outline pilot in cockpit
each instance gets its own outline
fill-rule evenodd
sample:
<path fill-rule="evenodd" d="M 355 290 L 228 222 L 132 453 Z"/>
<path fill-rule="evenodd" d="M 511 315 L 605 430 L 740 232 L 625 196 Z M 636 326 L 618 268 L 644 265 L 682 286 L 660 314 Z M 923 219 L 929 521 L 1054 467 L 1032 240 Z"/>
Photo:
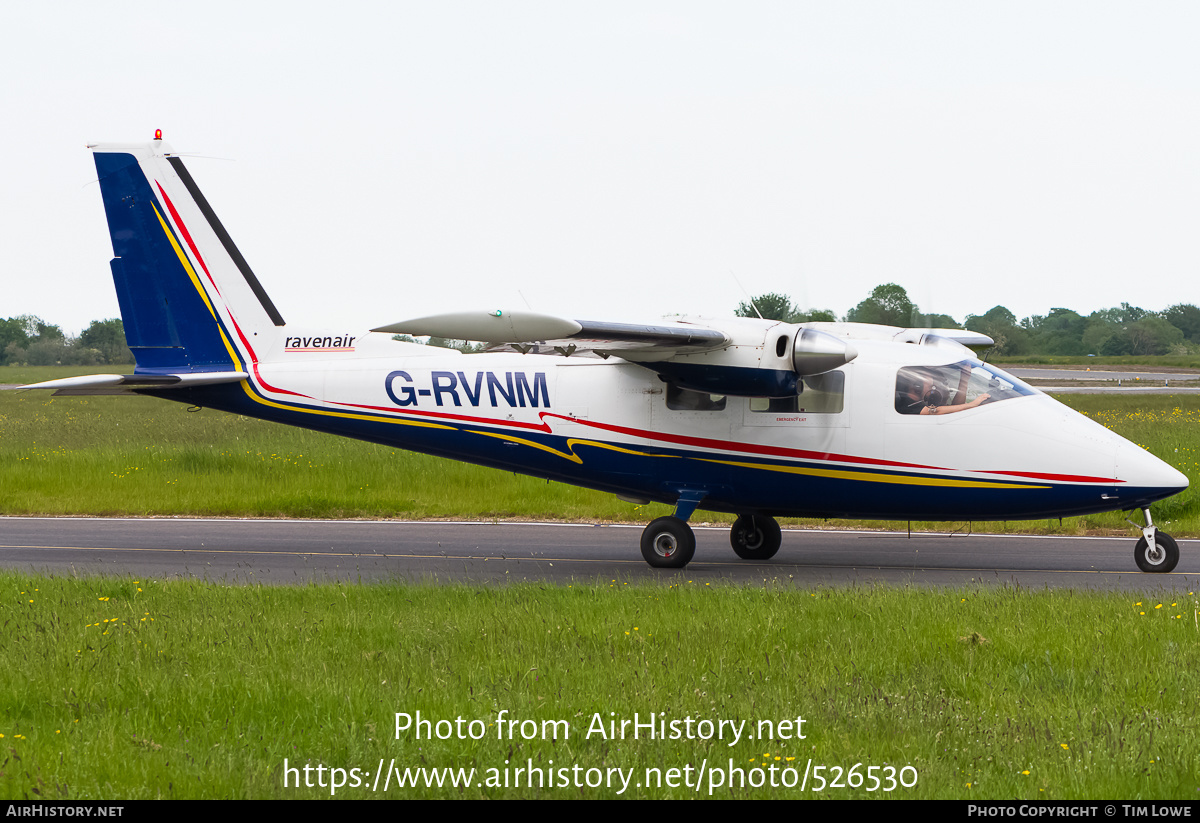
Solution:
<path fill-rule="evenodd" d="M 936 382 L 933 374 L 922 370 L 912 369 L 902 369 L 898 375 L 895 408 L 902 414 L 943 415 L 977 407 L 990 399 L 990 394 L 984 393 L 967 402 L 950 403 L 950 399 L 962 399 L 965 395 L 966 381 L 969 376 L 969 371 L 965 374 L 959 389 L 954 398 L 950 397 L 945 387 Z"/>

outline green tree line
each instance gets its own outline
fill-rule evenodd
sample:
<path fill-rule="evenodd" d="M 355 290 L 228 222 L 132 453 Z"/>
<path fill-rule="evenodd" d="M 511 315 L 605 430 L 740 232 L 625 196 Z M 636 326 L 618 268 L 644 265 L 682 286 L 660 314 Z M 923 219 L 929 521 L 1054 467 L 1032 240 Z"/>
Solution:
<path fill-rule="evenodd" d="M 114 319 L 93 321 L 78 337 L 68 337 L 59 326 L 50 324 L 33 315 L 23 315 L 0 320 L 0 365 L 81 365 L 132 364 L 134 359 L 126 343 L 122 320 Z"/>
<path fill-rule="evenodd" d="M 1030 316 L 1020 320 L 1006 307 L 998 305 L 981 314 L 969 314 L 962 323 L 948 315 L 923 313 L 900 285 L 889 283 L 875 287 L 869 296 L 847 312 L 842 319 L 849 322 L 871 323 L 908 328 L 948 328 L 978 331 L 996 340 L 995 355 L 1054 355 L 1083 356 L 1200 354 L 1200 309 L 1192 304 L 1176 304 L 1162 311 L 1151 311 L 1125 303 L 1117 307 L 1095 311 L 1085 316 L 1067 308 L 1052 308 L 1048 314 Z M 768 293 L 739 304 L 736 314 L 746 317 L 761 317 L 788 322 L 832 321 L 837 319 L 831 310 L 802 311 L 787 295 Z"/>
<path fill-rule="evenodd" d="M 959 328 L 985 333 L 997 341 L 992 353 L 1003 356 L 1038 355 L 1133 355 L 1200 354 L 1200 308 L 1192 304 L 1175 304 L 1162 311 L 1151 311 L 1125 303 L 1117 307 L 1095 311 L 1085 316 L 1067 308 L 1052 308 L 1048 314 L 1018 318 L 1008 309 L 1000 304 L 981 314 L 969 314 L 962 323 L 948 315 L 923 313 L 900 285 L 889 283 L 876 286 L 868 296 L 840 318 L 830 309 L 801 310 L 788 295 L 773 293 L 758 295 L 736 307 L 737 316 L 766 318 L 791 323 L 848 321 L 912 328 Z M 78 337 L 69 337 L 58 327 L 30 314 L 0 320 L 0 365 L 123 365 L 135 362 L 125 340 L 121 319 L 94 320 Z M 480 347 L 434 337 L 428 344 L 474 351 Z"/>

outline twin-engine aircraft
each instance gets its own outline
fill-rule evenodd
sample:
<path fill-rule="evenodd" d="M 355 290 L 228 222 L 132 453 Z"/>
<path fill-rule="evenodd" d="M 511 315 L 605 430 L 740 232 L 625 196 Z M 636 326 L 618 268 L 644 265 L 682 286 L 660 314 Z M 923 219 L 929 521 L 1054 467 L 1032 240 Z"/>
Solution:
<path fill-rule="evenodd" d="M 137 360 L 133 374 L 64 378 L 27 387 L 57 389 L 56 395 L 146 394 L 611 492 L 626 501 L 674 504 L 674 515 L 655 519 L 643 532 L 640 551 L 651 567 L 682 568 L 694 557 L 695 537 L 687 521 L 697 509 L 737 514 L 730 541 L 738 557 L 767 561 L 782 545 L 777 516 L 949 520 L 997 520 L 1049 518 L 1141 508 L 1145 523 L 1134 557 L 1145 572 L 1171 572 L 1179 558 L 1177 543 L 1151 523 L 1149 505 L 1187 488 L 1187 477 L 1140 448 L 975 356 L 993 341 L 972 332 L 833 323 L 792 324 L 756 319 L 679 319 L 652 325 L 589 321 L 503 310 L 454 313 L 390 323 L 364 331 L 287 326 L 186 168 L 158 135 L 149 145 L 92 145 L 115 255 L 111 267 L 129 345 Z M 486 341 L 492 349 L 473 354 L 393 340 L 398 333 Z"/>

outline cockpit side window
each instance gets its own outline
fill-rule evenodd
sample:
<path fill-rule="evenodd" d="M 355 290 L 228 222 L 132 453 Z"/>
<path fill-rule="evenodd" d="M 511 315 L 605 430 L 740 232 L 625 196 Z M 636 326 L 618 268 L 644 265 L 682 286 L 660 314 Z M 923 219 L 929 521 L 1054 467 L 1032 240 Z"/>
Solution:
<path fill-rule="evenodd" d="M 969 358 L 951 365 L 903 367 L 898 371 L 895 394 L 895 410 L 902 414 L 945 414 L 961 411 L 981 405 L 1020 396 L 1034 394 L 1036 390 L 1003 371 Z"/>

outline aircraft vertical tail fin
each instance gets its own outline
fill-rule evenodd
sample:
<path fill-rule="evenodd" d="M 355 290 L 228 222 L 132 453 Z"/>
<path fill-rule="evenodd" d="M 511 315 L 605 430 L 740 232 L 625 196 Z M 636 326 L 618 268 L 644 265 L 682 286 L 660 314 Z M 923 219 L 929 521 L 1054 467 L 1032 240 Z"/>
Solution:
<path fill-rule="evenodd" d="M 150 144 L 135 146 L 100 144 L 92 145 L 114 252 L 111 266 L 128 343 L 135 356 L 138 372 L 182 373 L 238 370 L 257 359 L 256 351 L 265 350 L 285 323 L 179 157 L 158 138 Z"/>

